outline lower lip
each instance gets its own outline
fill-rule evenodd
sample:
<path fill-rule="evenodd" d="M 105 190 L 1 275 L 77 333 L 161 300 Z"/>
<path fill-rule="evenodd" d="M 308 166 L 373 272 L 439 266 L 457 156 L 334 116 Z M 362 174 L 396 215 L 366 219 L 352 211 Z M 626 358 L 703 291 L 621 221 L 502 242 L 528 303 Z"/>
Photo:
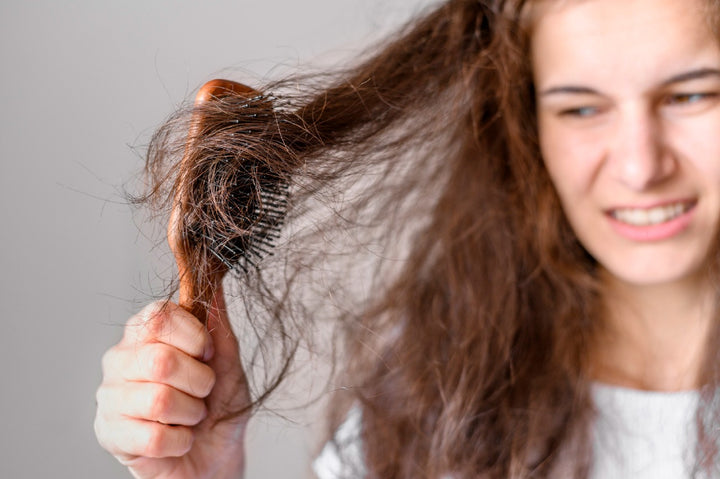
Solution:
<path fill-rule="evenodd" d="M 659 241 L 671 238 L 685 230 L 690 224 L 695 208 L 693 205 L 689 210 L 677 217 L 666 222 L 644 226 L 631 225 L 620 221 L 609 215 L 608 216 L 610 223 L 616 232 L 628 239 L 641 242 Z"/>

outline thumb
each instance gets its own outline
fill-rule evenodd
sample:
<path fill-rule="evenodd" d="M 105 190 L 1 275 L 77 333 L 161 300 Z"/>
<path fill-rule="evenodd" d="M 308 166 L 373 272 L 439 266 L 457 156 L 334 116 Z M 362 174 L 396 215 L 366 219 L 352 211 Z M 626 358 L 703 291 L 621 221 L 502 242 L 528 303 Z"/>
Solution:
<path fill-rule="evenodd" d="M 207 311 L 207 327 L 213 342 L 214 353 L 207 363 L 216 373 L 216 380 L 214 388 L 206 401 L 210 415 L 218 417 L 228 414 L 235 413 L 249 405 L 250 399 L 247 382 L 240 357 L 238 340 L 232 328 L 227 312 L 222 286 L 218 284 Z"/>

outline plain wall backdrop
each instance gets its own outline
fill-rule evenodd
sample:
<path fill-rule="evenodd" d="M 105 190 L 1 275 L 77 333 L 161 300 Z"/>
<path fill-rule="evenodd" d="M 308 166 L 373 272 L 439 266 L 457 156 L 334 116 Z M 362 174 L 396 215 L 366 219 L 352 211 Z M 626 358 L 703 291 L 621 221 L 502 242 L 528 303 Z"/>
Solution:
<path fill-rule="evenodd" d="M 431 0 L 213 0 L 35 1 L 5 0 L 0 5 L 0 312 L 3 326 L 0 335 L 1 396 L 0 478 L 126 478 L 131 476 L 96 444 L 92 426 L 95 407 L 94 393 L 101 380 L 100 359 L 105 350 L 119 340 L 125 320 L 162 288 L 170 274 L 167 248 L 155 237 L 149 240 L 136 224 L 140 217 L 124 202 L 122 187 L 130 185 L 143 164 L 140 154 L 154 128 L 203 82 L 218 76 L 248 81 L 277 74 L 314 59 L 348 58 Z M 292 426 L 271 416 L 255 420 L 250 440 L 248 479 L 306 477 L 313 447 L 302 424 Z"/>

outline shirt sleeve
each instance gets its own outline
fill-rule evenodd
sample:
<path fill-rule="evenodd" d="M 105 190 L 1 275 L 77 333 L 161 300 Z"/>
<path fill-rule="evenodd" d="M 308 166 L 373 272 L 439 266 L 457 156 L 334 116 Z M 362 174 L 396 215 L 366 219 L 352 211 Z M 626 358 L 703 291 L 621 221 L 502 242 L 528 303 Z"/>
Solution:
<path fill-rule="evenodd" d="M 349 412 L 344 422 L 340 425 L 333 438 L 324 447 L 319 455 L 313 463 L 313 469 L 318 479 L 357 479 L 365 477 L 365 468 L 363 458 L 363 447 L 360 435 L 362 415 L 360 407 L 353 407 Z"/>

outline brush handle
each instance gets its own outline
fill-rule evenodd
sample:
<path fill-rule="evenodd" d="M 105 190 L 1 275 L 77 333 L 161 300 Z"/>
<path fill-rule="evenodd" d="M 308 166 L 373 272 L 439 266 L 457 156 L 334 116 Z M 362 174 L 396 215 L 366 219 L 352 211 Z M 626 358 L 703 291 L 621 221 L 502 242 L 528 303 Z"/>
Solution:
<path fill-rule="evenodd" d="M 199 291 L 195 273 L 189 267 L 182 241 L 182 233 L 178 216 L 180 209 L 178 203 L 177 193 L 168 226 L 168 241 L 175 258 L 178 267 L 179 281 L 179 304 L 205 324 L 207 319 L 207 312 L 202 301 L 198 301 L 198 297 L 210 299 L 219 288 L 224 274 L 220 274 L 215 278 L 216 284 L 205 286 L 209 291 Z M 229 95 L 233 95 L 250 98 L 260 95 L 258 91 L 241 83 L 222 79 L 214 79 L 204 84 L 197 93 L 194 102 L 196 108 L 208 102 L 215 101 Z M 197 138 L 203 128 L 203 117 L 197 112 L 192 116 L 186 142 L 185 153 L 180 166 L 180 171 L 188 171 L 187 163 L 191 161 L 188 154 L 194 146 Z"/>

